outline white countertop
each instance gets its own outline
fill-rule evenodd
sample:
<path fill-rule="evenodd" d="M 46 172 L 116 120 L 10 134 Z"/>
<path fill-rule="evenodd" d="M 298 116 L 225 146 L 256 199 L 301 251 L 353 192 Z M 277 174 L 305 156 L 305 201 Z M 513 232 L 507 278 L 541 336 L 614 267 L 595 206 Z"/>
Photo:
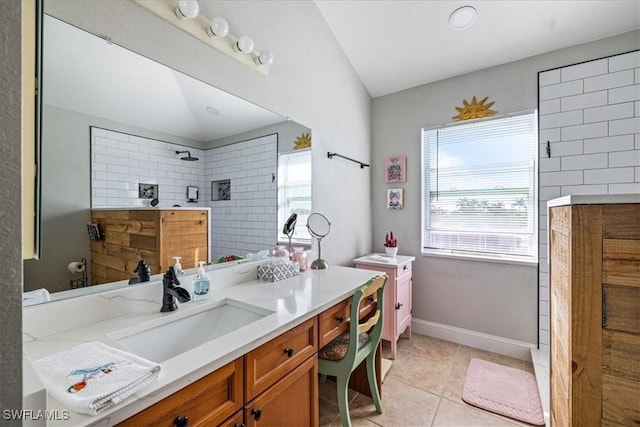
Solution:
<path fill-rule="evenodd" d="M 415 260 L 414 256 L 397 255 L 394 257 L 385 254 L 379 253 L 374 253 L 357 258 L 352 261 L 357 264 L 365 264 L 381 266 L 392 266 L 397 267 L 407 263 Z"/>
<path fill-rule="evenodd" d="M 598 195 L 570 195 L 554 199 L 547 201 L 547 208 L 551 207 L 572 205 L 595 204 L 617 204 L 636 203 L 640 203 L 640 193 L 639 194 L 620 194 Z M 638 184 L 638 190 L 640 191 L 640 184 Z"/>
<path fill-rule="evenodd" d="M 23 315 L 23 351 L 28 359 L 33 360 L 68 349 L 83 342 L 100 341 L 112 347 L 124 348 L 110 336 L 115 332 L 145 322 L 201 308 L 205 304 L 214 304 L 226 298 L 242 301 L 274 312 L 246 327 L 188 351 L 161 363 L 162 369 L 159 380 L 119 405 L 94 417 L 71 412 L 68 420 L 50 421 L 50 426 L 109 426 L 120 422 L 213 371 L 350 296 L 354 290 L 379 273 L 371 270 L 332 266 L 326 270 L 308 270 L 295 277 L 277 282 L 266 282 L 256 279 L 258 261 L 208 273 L 212 279 L 211 300 L 206 302 L 179 304 L 179 311 L 172 313 L 160 313 L 163 285 L 159 282 L 149 282 L 103 293 L 26 308 Z M 48 396 L 47 411 L 65 411 L 65 407 Z M 183 287 L 189 289 L 193 275 L 180 277 Z"/>

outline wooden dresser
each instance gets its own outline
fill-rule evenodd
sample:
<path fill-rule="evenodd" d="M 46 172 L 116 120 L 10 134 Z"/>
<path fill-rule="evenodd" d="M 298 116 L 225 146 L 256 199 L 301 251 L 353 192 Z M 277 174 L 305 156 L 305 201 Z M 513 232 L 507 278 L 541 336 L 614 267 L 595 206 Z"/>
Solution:
<path fill-rule="evenodd" d="M 621 426 L 640 425 L 640 195 L 624 196 L 569 196 L 549 202 L 550 289 L 551 377 L 551 421 L 554 426 L 590 426 L 594 425 Z"/>
<path fill-rule="evenodd" d="M 153 274 L 161 273 L 176 262 L 173 257 L 180 256 L 183 269 L 198 267 L 198 261 L 209 261 L 209 209 L 94 209 L 91 213 L 92 223 L 98 224 L 105 240 L 91 240 L 91 269 L 90 284 L 99 284 L 128 279 L 137 276 L 134 271 L 140 259 L 144 259 Z"/>
<path fill-rule="evenodd" d="M 411 335 L 412 305 L 412 263 L 416 258 L 412 256 L 397 255 L 395 258 L 380 254 L 372 254 L 352 260 L 356 267 L 384 272 L 389 277 L 384 294 L 384 325 L 382 339 L 391 342 L 391 358 L 396 359 L 397 341 L 402 333 L 406 331 L 409 339 Z"/>

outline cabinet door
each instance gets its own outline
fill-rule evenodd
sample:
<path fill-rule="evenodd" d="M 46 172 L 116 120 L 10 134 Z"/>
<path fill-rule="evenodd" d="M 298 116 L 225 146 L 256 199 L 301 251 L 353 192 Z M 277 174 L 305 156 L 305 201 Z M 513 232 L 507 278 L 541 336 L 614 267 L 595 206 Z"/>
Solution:
<path fill-rule="evenodd" d="M 317 360 L 315 356 L 309 358 L 297 368 L 251 402 L 245 406 L 245 419 L 247 427 L 268 426 L 319 426 L 318 399 Z"/>
<path fill-rule="evenodd" d="M 394 309 L 396 320 L 396 330 L 395 332 L 397 338 L 407 327 L 410 327 L 411 321 L 412 288 L 412 279 L 411 272 L 410 272 L 401 276 L 397 279 L 396 297 L 396 301 Z"/>
<path fill-rule="evenodd" d="M 119 427 L 129 426 L 134 427 L 175 427 L 174 420 L 178 417 L 187 417 L 189 427 L 217 425 L 242 408 L 243 359 L 239 358 L 168 397 L 119 424 Z"/>

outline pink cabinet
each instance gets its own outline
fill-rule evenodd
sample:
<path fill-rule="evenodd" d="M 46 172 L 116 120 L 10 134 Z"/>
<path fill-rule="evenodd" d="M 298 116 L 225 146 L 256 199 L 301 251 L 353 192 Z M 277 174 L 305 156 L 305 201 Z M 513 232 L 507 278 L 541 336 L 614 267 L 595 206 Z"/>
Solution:
<path fill-rule="evenodd" d="M 371 254 L 354 260 L 356 268 L 368 269 L 386 273 L 389 278 L 385 289 L 384 306 L 384 325 L 382 339 L 391 342 L 391 358 L 395 360 L 397 347 L 397 340 L 404 331 L 410 340 L 411 335 L 412 305 L 412 263 L 416 257 L 399 255 L 393 258 L 380 254 Z"/>

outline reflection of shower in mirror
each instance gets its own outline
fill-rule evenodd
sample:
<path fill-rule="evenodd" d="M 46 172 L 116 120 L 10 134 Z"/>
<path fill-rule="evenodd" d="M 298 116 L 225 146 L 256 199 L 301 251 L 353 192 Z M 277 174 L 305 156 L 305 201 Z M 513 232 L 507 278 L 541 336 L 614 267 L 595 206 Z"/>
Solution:
<path fill-rule="evenodd" d="M 190 151 L 176 151 L 176 154 L 179 155 L 185 153 L 187 153 L 187 156 L 182 157 L 179 159 L 186 161 L 195 161 L 199 160 L 199 158 L 191 156 L 191 155 Z"/>

